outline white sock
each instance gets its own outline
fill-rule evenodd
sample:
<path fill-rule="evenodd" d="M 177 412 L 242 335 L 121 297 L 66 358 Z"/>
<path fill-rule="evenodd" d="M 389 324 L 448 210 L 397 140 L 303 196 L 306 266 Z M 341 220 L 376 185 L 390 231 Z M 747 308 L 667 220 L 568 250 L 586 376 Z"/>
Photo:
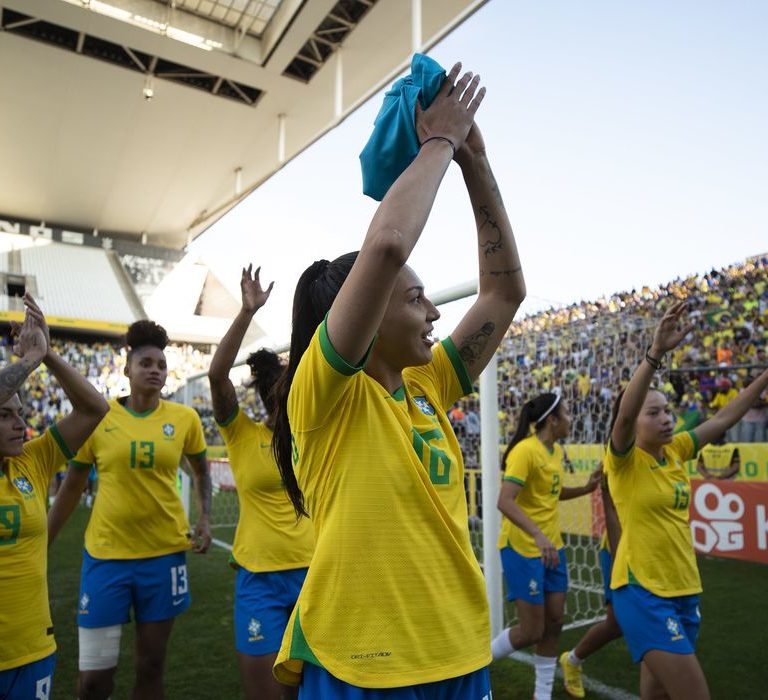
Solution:
<path fill-rule="evenodd" d="M 536 678 L 534 695 L 537 700 L 551 700 L 552 691 L 555 673 L 556 661 L 556 657 L 546 657 L 534 654 L 535 678 Z"/>
<path fill-rule="evenodd" d="M 509 632 L 509 628 L 505 628 L 495 639 L 493 639 L 491 644 L 492 658 L 495 660 L 506 657 L 513 653 L 515 650 L 510 640 Z"/>
<path fill-rule="evenodd" d="M 581 666 L 583 662 L 583 659 L 581 659 L 575 654 L 575 650 L 571 650 L 568 655 L 568 662 L 575 666 Z"/>

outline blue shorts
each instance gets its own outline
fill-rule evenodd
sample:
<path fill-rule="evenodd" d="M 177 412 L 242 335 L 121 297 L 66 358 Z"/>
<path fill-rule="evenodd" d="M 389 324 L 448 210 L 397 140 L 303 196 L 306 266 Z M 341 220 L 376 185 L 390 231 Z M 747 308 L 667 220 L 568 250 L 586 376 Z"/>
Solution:
<path fill-rule="evenodd" d="M 164 621 L 175 617 L 187 609 L 191 601 L 188 580 L 185 551 L 156 557 L 137 559 L 95 559 L 84 550 L 81 575 L 77 622 L 80 627 L 95 628 L 124 624 L 130 621 L 130 611 L 133 607 L 135 620 L 139 623 Z"/>
<path fill-rule="evenodd" d="M 613 604 L 615 615 L 622 630 L 634 662 L 638 664 L 649 650 L 660 650 L 680 654 L 694 654 L 700 625 L 699 598 L 698 594 L 666 598 L 660 597 L 638 585 L 626 585 L 613 591 Z"/>
<path fill-rule="evenodd" d="M 295 604 L 307 573 L 308 568 L 271 572 L 253 573 L 241 567 L 237 571 L 235 588 L 234 619 L 236 646 L 238 652 L 253 656 L 275 653 L 279 650 L 287 623 Z"/>
<path fill-rule="evenodd" d="M 0 671 L 0 700 L 48 700 L 51 696 L 52 682 L 56 660 L 56 654 L 54 653 L 44 658 L 15 668 Z"/>
<path fill-rule="evenodd" d="M 321 667 L 305 662 L 303 668 L 303 674 L 300 686 L 298 700 L 317 700 L 321 698 L 333 698 L 333 700 L 492 700 L 492 695 L 489 671 L 487 667 L 459 677 L 435 682 L 396 688 L 374 689 L 357 687 L 346 683 L 334 677 Z"/>
<path fill-rule="evenodd" d="M 532 604 L 544 605 L 544 593 L 567 592 L 568 588 L 568 579 L 566 555 L 565 547 L 559 550 L 559 565 L 555 568 L 545 568 L 541 557 L 525 557 L 519 554 L 511 547 L 505 547 L 500 550 L 502 566 L 507 584 L 507 599 L 511 601 L 519 599 Z"/>
<path fill-rule="evenodd" d="M 613 592 L 610 587 L 611 580 L 612 564 L 613 560 L 610 551 L 602 547 L 599 551 L 599 562 L 603 580 L 604 596 L 605 605 L 612 604 Z"/>

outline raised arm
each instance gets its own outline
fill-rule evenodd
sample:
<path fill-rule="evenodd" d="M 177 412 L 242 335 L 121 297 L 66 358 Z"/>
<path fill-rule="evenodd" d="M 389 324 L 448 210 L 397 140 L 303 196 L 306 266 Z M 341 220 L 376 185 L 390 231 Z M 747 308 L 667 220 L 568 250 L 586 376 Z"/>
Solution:
<path fill-rule="evenodd" d="M 649 389 L 655 372 L 659 367 L 665 353 L 677 346 L 694 326 L 690 324 L 680 328 L 680 323 L 686 311 L 685 302 L 679 302 L 670 307 L 664 315 L 656 328 L 651 346 L 646 353 L 645 357 L 635 371 L 623 395 L 611 435 L 611 443 L 614 450 L 621 453 L 629 449 L 635 438 L 635 425 Z"/>
<path fill-rule="evenodd" d="M 220 423 L 226 421 L 233 413 L 238 404 L 234 386 L 228 376 L 249 326 L 254 315 L 266 302 L 274 285 L 273 281 L 266 290 L 262 289 L 259 277 L 261 267 L 252 272 L 252 264 L 242 269 L 241 288 L 242 306 L 229 329 L 221 341 L 212 359 L 208 374 L 212 398 L 214 418 Z"/>
<path fill-rule="evenodd" d="M 48 327 L 42 312 L 32 296 L 27 292 L 23 299 L 29 317 L 32 318 L 45 335 L 47 351 L 43 361 L 59 383 L 72 404 L 73 410 L 57 423 L 57 429 L 68 448 L 75 454 L 108 412 L 109 407 L 105 399 L 83 376 L 67 363 L 51 348 Z"/>
<path fill-rule="evenodd" d="M 471 129 L 463 147 L 457 151 L 456 159 L 461 168 L 475 217 L 477 232 L 479 271 L 478 297 L 451 336 L 473 380 L 477 379 L 497 348 L 526 295 L 526 288 L 513 231 L 496 181 L 487 157 L 484 142 L 476 123 Z"/>
<path fill-rule="evenodd" d="M 337 353 L 348 362 L 355 365 L 362 359 L 381 323 L 399 271 L 406 263 L 423 230 L 441 182 L 456 149 L 462 146 L 485 93 L 484 87 L 478 91 L 479 77 L 467 72 L 456 84 L 461 65 L 457 63 L 448 75 L 438 95 L 428 109 L 417 114 L 416 125 L 422 147 L 413 163 L 403 172 L 387 193 L 372 220 L 358 256 L 331 308 L 327 321 L 328 335 Z"/>
<path fill-rule="evenodd" d="M 48 349 L 47 338 L 34 319 L 27 313 L 23 323 L 12 322 L 11 327 L 14 338 L 14 352 L 20 357 L 17 361 L 4 367 L 0 372 L 0 404 L 5 403 L 17 393 L 28 377 L 42 362 Z"/>
<path fill-rule="evenodd" d="M 766 369 L 733 399 L 708 420 L 693 429 L 700 448 L 716 439 L 739 421 L 760 397 L 762 393 L 768 386 L 768 369 Z"/>

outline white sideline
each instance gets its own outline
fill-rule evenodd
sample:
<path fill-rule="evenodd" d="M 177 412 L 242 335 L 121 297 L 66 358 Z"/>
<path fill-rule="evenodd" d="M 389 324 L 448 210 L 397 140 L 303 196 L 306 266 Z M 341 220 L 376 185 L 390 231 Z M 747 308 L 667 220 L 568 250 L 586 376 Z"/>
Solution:
<path fill-rule="evenodd" d="M 591 678 L 583 674 L 582 676 L 583 684 L 585 688 L 611 700 L 640 700 L 639 697 L 622 689 L 613 687 Z M 532 654 L 521 652 L 514 652 L 510 658 L 532 666 L 534 665 Z M 558 665 L 556 672 L 558 677 L 562 677 L 562 672 Z"/>
<path fill-rule="evenodd" d="M 233 546 L 230 544 L 224 541 L 214 538 L 212 538 L 211 542 L 213 544 L 231 551 L 233 550 Z"/>

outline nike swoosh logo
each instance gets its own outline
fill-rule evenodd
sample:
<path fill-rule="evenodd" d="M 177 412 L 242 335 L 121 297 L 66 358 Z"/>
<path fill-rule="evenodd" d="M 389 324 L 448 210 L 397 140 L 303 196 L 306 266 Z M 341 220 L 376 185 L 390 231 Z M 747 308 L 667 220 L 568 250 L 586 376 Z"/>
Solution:
<path fill-rule="evenodd" d="M 174 607 L 179 605 L 183 603 L 184 601 L 184 599 L 180 599 L 178 600 L 174 600 L 173 599 L 172 604 Z"/>
<path fill-rule="evenodd" d="M 118 429 L 117 425 L 112 427 L 105 427 L 105 432 L 111 432 Z"/>
<path fill-rule="evenodd" d="M 271 448 L 271 443 L 263 444 L 265 443 L 260 443 L 260 447 L 263 448 Z"/>

